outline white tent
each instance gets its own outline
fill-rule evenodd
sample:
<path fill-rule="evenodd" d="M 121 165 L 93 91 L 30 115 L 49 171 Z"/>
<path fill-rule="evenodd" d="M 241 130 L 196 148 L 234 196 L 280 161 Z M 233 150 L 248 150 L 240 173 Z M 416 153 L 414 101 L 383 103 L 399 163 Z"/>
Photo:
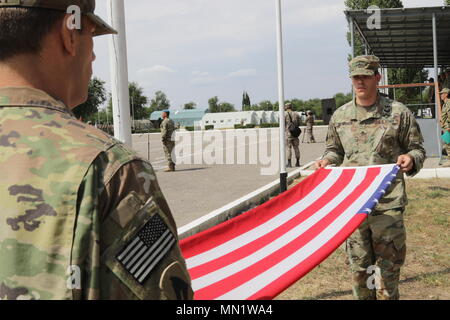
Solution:
<path fill-rule="evenodd" d="M 258 124 L 269 123 L 267 116 L 267 112 L 265 111 L 256 111 L 255 113 L 257 114 L 258 120 Z"/>
<path fill-rule="evenodd" d="M 266 113 L 267 123 L 272 123 L 270 124 L 278 123 L 279 121 L 279 114 L 277 112 L 271 111 L 267 111 Z"/>
<path fill-rule="evenodd" d="M 252 124 L 256 125 L 259 124 L 258 119 L 256 112 L 252 111 L 246 112 L 238 112 L 216 113 L 208 113 L 203 117 L 202 122 L 202 128 L 205 128 L 207 126 L 214 126 L 214 129 L 223 129 L 234 128 L 234 126 L 239 124 L 244 125 Z"/>

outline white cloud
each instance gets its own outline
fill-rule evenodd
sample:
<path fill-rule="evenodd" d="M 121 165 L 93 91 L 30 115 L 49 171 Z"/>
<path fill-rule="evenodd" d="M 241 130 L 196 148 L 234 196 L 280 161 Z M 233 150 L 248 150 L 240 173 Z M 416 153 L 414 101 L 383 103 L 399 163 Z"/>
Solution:
<path fill-rule="evenodd" d="M 138 71 L 139 74 L 156 73 L 160 74 L 163 73 L 175 73 L 177 72 L 173 69 L 169 67 L 162 65 L 156 65 L 148 68 L 144 68 L 139 70 Z"/>
<path fill-rule="evenodd" d="M 252 77 L 257 75 L 257 71 L 254 69 L 242 69 L 229 73 L 229 77 L 233 78 L 248 77 Z"/>
<path fill-rule="evenodd" d="M 195 71 L 193 71 L 192 74 L 193 76 L 198 77 L 205 77 L 209 75 L 209 72 Z"/>
<path fill-rule="evenodd" d="M 196 77 L 192 79 L 189 81 L 191 85 L 198 86 L 210 85 L 215 84 L 223 80 L 223 78 L 219 77 L 208 76 L 205 76 L 201 77 Z"/>

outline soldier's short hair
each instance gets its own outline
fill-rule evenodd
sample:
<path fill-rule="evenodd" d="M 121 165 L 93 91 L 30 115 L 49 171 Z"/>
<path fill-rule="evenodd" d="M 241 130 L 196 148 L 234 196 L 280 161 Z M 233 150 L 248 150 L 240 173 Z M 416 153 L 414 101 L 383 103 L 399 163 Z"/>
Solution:
<path fill-rule="evenodd" d="M 0 8 L 0 62 L 5 61 L 17 55 L 28 54 L 38 54 L 42 49 L 42 42 L 45 36 L 55 27 L 56 23 L 64 18 L 64 13 L 59 11 L 37 8 L 24 8 L 8 7 L 6 8 Z"/>

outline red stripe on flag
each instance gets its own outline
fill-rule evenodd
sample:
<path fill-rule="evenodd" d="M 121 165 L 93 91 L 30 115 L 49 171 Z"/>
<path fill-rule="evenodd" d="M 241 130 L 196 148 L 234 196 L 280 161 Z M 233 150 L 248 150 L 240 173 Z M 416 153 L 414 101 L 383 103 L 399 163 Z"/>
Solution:
<path fill-rule="evenodd" d="M 264 288 L 248 298 L 247 300 L 271 300 L 273 299 L 307 274 L 314 268 L 321 263 L 343 243 L 360 225 L 369 215 L 363 214 L 356 214 L 345 227 L 316 252 L 301 263 L 289 270 L 269 285 Z"/>
<path fill-rule="evenodd" d="M 200 289 L 195 292 L 195 299 L 201 300 L 210 299 L 215 299 L 236 288 L 253 278 L 271 268 L 297 251 L 316 237 L 325 229 L 351 205 L 354 201 L 358 199 L 365 190 L 367 185 L 370 185 L 380 172 L 379 168 L 375 168 L 376 170 L 368 170 L 366 175 L 363 180 L 354 190 L 351 194 L 327 215 L 303 234 L 273 253 L 254 264 L 226 278 L 214 283 L 207 287 Z"/>
<path fill-rule="evenodd" d="M 319 198 L 307 208 L 303 211 L 294 215 L 292 219 L 271 232 L 266 234 L 252 242 L 229 253 L 205 264 L 189 269 L 189 272 L 193 280 L 198 278 L 204 275 L 219 269 L 249 255 L 270 243 L 303 222 L 309 218 L 339 194 L 350 182 L 355 174 L 356 170 L 346 170 L 322 197 Z M 239 233 L 241 225 L 239 225 L 236 229 Z M 279 214 L 284 211 L 278 211 Z M 264 215 L 264 212 L 259 213 Z"/>
<path fill-rule="evenodd" d="M 187 259 L 216 247 L 232 239 L 229 234 L 236 234 L 236 226 L 240 224 L 241 220 L 250 219 L 253 225 L 247 224 L 240 226 L 239 232 L 242 234 L 268 221 L 272 218 L 277 215 L 279 211 L 283 211 L 307 196 L 310 193 L 331 173 L 331 170 L 325 169 L 321 169 L 303 181 L 302 182 L 302 188 L 293 188 L 282 195 L 274 198 L 262 205 L 249 211 L 246 213 L 193 236 L 180 241 L 180 247 L 184 257 Z"/>

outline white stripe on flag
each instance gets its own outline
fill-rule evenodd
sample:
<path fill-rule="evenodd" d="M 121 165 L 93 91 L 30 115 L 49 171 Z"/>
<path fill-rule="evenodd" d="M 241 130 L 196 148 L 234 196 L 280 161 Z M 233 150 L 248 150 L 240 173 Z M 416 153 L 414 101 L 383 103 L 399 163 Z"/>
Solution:
<path fill-rule="evenodd" d="M 216 259 L 243 246 L 254 241 L 263 235 L 271 232 L 288 221 L 299 212 L 303 211 L 324 194 L 328 191 L 331 185 L 334 185 L 341 175 L 343 171 L 339 170 L 333 170 L 323 181 L 300 202 L 295 204 L 286 210 L 259 226 L 210 250 L 197 255 L 186 260 L 188 270 Z"/>
<path fill-rule="evenodd" d="M 238 287 L 219 297 L 218 300 L 242 300 L 248 298 L 274 281 L 287 271 L 292 269 L 306 259 L 334 237 L 355 215 L 377 190 L 386 176 L 394 167 L 381 167 L 381 172 L 373 182 L 355 202 L 341 215 L 315 238 L 306 245 L 290 256 L 271 268 Z"/>

